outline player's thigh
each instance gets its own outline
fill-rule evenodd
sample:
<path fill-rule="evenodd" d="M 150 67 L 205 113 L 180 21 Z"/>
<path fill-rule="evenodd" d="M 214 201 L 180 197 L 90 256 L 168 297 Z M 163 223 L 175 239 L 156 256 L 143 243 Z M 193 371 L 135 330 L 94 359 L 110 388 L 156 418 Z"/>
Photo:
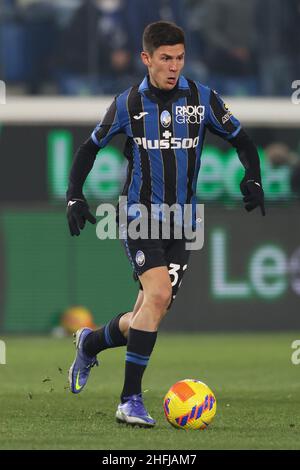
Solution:
<path fill-rule="evenodd" d="M 167 266 L 160 266 L 149 269 L 139 276 L 139 280 L 143 288 L 144 297 L 143 298 L 144 302 L 149 302 L 155 306 L 155 305 L 159 308 L 163 308 L 168 306 L 170 302 L 172 294 L 172 289 L 171 282 Z"/>
<path fill-rule="evenodd" d="M 164 303 L 170 298 L 172 289 L 168 272 L 163 243 L 161 239 L 140 239 L 134 240 L 129 237 L 125 239 L 121 240 L 128 258 L 134 270 L 134 279 L 139 281 L 140 287 L 140 291 L 133 313 L 133 318 L 144 301 L 150 301 L 159 308 L 163 310 Z"/>

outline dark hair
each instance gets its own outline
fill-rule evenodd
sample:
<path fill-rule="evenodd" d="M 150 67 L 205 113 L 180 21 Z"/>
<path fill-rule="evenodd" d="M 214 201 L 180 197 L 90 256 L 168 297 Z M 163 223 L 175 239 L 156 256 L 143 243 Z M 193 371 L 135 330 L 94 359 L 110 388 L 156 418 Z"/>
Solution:
<path fill-rule="evenodd" d="M 152 55 L 155 50 L 161 46 L 166 45 L 172 45 L 181 44 L 185 45 L 185 38 L 184 31 L 174 23 L 165 21 L 159 21 L 149 24 L 145 29 L 143 35 L 143 49 Z"/>

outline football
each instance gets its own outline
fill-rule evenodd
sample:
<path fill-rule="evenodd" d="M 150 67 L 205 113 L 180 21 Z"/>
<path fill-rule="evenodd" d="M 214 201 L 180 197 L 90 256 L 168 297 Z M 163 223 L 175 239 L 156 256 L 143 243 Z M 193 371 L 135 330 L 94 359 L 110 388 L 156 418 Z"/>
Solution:
<path fill-rule="evenodd" d="M 165 415 L 169 423 L 176 428 L 187 429 L 198 429 L 202 430 L 207 428 L 212 421 L 216 413 L 216 399 L 214 394 L 210 388 L 204 383 L 198 380 L 190 379 L 186 379 L 177 382 L 171 387 L 165 396 L 163 406 Z"/>

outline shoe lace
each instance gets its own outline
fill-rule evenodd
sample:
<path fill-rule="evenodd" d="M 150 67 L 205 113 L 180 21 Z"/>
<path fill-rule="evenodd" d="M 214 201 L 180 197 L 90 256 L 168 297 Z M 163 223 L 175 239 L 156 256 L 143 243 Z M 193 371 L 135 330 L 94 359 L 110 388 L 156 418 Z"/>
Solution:
<path fill-rule="evenodd" d="M 98 368 L 99 364 L 97 359 L 95 359 L 95 360 L 91 362 L 91 363 L 86 366 L 87 369 L 89 369 L 95 366 L 95 364 Z"/>
<path fill-rule="evenodd" d="M 134 395 L 133 396 L 125 397 L 124 398 L 125 401 L 130 400 L 131 404 L 135 407 L 138 407 L 143 404 L 142 393 Z"/>

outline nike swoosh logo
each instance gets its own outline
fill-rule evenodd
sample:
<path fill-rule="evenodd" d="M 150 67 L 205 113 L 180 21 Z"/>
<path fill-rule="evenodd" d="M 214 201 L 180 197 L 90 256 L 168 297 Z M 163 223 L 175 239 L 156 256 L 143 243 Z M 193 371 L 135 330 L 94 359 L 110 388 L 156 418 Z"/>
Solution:
<path fill-rule="evenodd" d="M 80 369 L 77 374 L 75 386 L 75 388 L 78 392 L 82 387 L 81 385 L 80 387 L 79 381 Z"/>
<path fill-rule="evenodd" d="M 140 115 L 136 115 L 135 114 L 134 119 L 138 120 L 145 116 L 146 115 L 150 113 L 146 112 L 142 112 L 140 113 L 138 114 Z"/>
<path fill-rule="evenodd" d="M 69 201 L 68 204 L 68 206 L 71 206 L 77 202 L 78 201 Z"/>

